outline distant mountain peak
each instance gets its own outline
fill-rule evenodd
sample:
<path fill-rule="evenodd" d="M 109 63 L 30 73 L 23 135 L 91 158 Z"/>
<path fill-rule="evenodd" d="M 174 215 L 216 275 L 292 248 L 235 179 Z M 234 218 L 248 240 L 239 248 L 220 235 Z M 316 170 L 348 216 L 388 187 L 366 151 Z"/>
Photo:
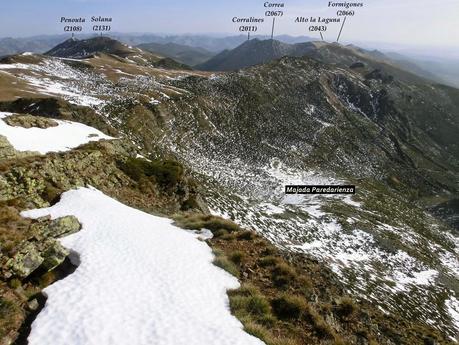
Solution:
<path fill-rule="evenodd" d="M 273 39 L 262 40 L 255 38 L 243 43 L 235 49 L 224 51 L 208 61 L 198 66 L 198 69 L 214 71 L 222 71 L 235 70 L 259 64 L 265 63 L 287 56 L 300 57 L 306 55 L 308 51 L 316 49 L 313 43 L 309 42 L 304 43 L 290 44 Z"/>
<path fill-rule="evenodd" d="M 134 48 L 109 37 L 100 36 L 82 40 L 71 38 L 59 44 L 44 55 L 61 58 L 84 59 L 90 58 L 96 56 L 109 55 L 124 59 L 123 62 L 166 69 L 173 69 L 190 70 L 189 66 L 177 62 L 173 59 L 145 51 L 139 48 Z"/>
<path fill-rule="evenodd" d="M 91 56 L 97 53 L 106 53 L 124 57 L 134 53 L 133 49 L 118 41 L 108 37 L 100 36 L 92 38 L 81 40 L 79 40 L 73 37 L 68 39 L 55 47 L 46 53 L 44 54 L 50 56 L 68 58 L 83 58 Z"/>

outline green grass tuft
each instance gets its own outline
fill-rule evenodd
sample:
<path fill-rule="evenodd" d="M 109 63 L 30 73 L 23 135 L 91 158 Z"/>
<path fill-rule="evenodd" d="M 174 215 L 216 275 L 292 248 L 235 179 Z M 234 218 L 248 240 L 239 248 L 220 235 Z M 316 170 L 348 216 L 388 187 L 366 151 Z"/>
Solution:
<path fill-rule="evenodd" d="M 219 217 L 210 215 L 200 214 L 192 214 L 190 215 L 179 215 L 174 217 L 176 224 L 182 228 L 194 230 L 207 229 L 213 232 L 214 234 L 218 231 L 224 230 L 229 233 L 243 230 L 235 223 L 229 220 Z"/>
<path fill-rule="evenodd" d="M 253 240 L 256 236 L 256 234 L 254 232 L 250 231 L 243 231 L 237 235 L 237 239 L 242 240 L 248 240 L 246 241 Z"/>
<path fill-rule="evenodd" d="M 280 262 L 275 265 L 272 271 L 272 279 L 273 283 L 276 287 L 283 288 L 284 288 L 291 284 L 296 280 L 297 276 L 297 274 L 295 270 L 285 262 Z"/>
<path fill-rule="evenodd" d="M 351 298 L 349 297 L 344 297 L 339 300 L 337 307 L 336 305 L 336 314 L 341 317 L 343 318 L 347 318 L 351 316 L 356 312 L 357 308 L 355 304 Z"/>
<path fill-rule="evenodd" d="M 262 258 L 258 260 L 259 265 L 263 267 L 267 267 L 274 266 L 279 262 L 279 258 L 271 255 Z"/>
<path fill-rule="evenodd" d="M 244 253 L 240 251 L 235 251 L 229 255 L 229 260 L 233 262 L 235 264 L 240 266 L 244 259 Z"/>
<path fill-rule="evenodd" d="M 214 259 L 213 264 L 223 269 L 234 276 L 239 278 L 240 276 L 240 271 L 238 267 L 224 256 L 219 256 Z"/>
<path fill-rule="evenodd" d="M 308 305 L 305 299 L 300 296 L 281 295 L 272 300 L 271 305 L 275 314 L 279 319 L 286 320 L 298 319 L 307 311 Z"/>
<path fill-rule="evenodd" d="M 184 172 L 184 168 L 177 162 L 169 160 L 160 160 L 150 161 L 138 158 L 129 158 L 124 162 L 119 162 L 118 165 L 121 170 L 134 180 L 138 182 L 145 178 L 152 178 L 163 187 L 171 187 L 175 185 L 183 178 Z"/>

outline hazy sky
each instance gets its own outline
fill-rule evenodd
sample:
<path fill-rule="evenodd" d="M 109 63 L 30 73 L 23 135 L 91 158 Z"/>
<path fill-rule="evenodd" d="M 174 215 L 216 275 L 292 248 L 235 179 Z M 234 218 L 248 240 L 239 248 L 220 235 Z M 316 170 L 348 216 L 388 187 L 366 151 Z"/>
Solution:
<path fill-rule="evenodd" d="M 112 25 L 114 31 L 125 32 L 191 33 L 224 33 L 237 34 L 237 26 L 230 21 L 233 16 L 252 16 L 262 17 L 264 13 L 263 0 L 103 0 L 0 0 L 0 37 L 63 33 L 63 25 L 58 22 L 61 16 L 73 17 L 99 15 L 113 17 L 114 21 Z M 364 8 L 358 10 L 354 17 L 349 17 L 343 31 L 343 42 L 383 42 L 413 45 L 459 47 L 459 0 L 356 0 L 364 3 Z M 336 10 L 328 7 L 328 0 L 285 0 L 285 16 L 278 20 L 276 33 L 281 34 L 317 36 L 308 32 L 306 24 L 296 24 L 293 19 L 297 16 L 335 16 Z M 330 25 L 324 37 L 331 41 L 335 40 L 339 30 L 339 25 Z M 258 34 L 269 34 L 271 29 L 268 22 L 259 27 Z"/>

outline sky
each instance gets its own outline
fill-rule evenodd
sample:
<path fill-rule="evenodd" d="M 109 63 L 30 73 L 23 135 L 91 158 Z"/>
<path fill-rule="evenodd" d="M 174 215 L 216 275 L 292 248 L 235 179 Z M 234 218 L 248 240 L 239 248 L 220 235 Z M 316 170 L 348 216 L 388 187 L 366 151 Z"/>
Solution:
<path fill-rule="evenodd" d="M 264 0 L 84 0 L 0 0 L 0 37 L 19 37 L 36 35 L 63 33 L 63 26 L 59 21 L 62 16 L 72 17 L 113 16 L 112 31 L 121 32 L 141 32 L 178 34 L 189 33 L 206 33 L 239 34 L 237 25 L 233 24 L 231 20 L 234 16 L 247 16 L 264 17 Z M 459 47 L 459 0 L 347 0 L 351 2 L 364 2 L 364 8 L 356 10 L 354 17 L 348 17 L 342 34 L 342 41 L 348 43 L 372 42 L 399 45 L 440 47 L 453 49 Z M 294 23 L 296 16 L 326 16 L 336 17 L 336 9 L 328 7 L 329 0 L 284 0 L 284 16 L 276 21 L 276 34 L 301 35 L 319 37 L 319 33 L 310 33 L 306 24 Z M 324 37 L 329 41 L 336 40 L 341 24 L 329 25 Z M 258 34 L 270 34 L 271 28 L 270 21 L 258 27 Z M 90 25 L 85 33 L 90 33 Z M 337 0 L 334 2 L 343 2 L 346 0 Z"/>

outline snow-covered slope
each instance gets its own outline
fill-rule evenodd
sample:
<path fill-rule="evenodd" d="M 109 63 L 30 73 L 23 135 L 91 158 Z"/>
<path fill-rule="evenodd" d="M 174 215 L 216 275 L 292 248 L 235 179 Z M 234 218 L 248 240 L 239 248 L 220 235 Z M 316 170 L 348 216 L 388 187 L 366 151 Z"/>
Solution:
<path fill-rule="evenodd" d="M 128 207 L 106 196 L 97 190 L 83 188 L 65 193 L 58 204 L 50 208 L 25 212 L 23 216 L 35 218 L 50 215 L 55 218 L 74 214 L 84 226 L 81 231 L 62 240 L 63 245 L 75 252 L 72 259 L 80 265 L 73 274 L 45 289 L 48 299 L 45 307 L 33 324 L 29 340 L 29 345 L 66 344 L 78 345 L 129 344 L 182 345 L 205 344 L 263 344 L 259 340 L 244 332 L 239 321 L 230 314 L 226 290 L 239 287 L 236 279 L 212 264 L 213 256 L 207 244 L 197 239 L 195 235 L 177 228 L 169 220 L 153 216 Z"/>
<path fill-rule="evenodd" d="M 13 114 L 0 112 L 0 135 L 5 136 L 17 151 L 32 151 L 44 154 L 51 152 L 59 152 L 66 151 L 92 141 L 98 141 L 104 139 L 113 139 L 94 128 L 78 123 L 69 121 L 55 120 L 58 126 L 44 129 L 40 128 L 27 128 L 10 126 L 3 121 L 4 118 Z"/>

